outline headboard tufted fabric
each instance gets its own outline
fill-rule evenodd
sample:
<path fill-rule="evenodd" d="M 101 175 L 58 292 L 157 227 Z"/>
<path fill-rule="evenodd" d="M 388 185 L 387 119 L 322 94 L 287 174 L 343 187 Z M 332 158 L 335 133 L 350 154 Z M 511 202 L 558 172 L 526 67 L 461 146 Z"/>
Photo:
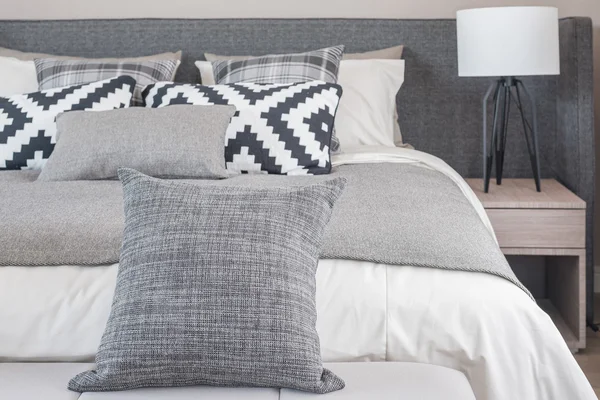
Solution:
<path fill-rule="evenodd" d="M 455 20 L 331 19 L 138 19 L 124 20 L 0 21 L 0 46 L 26 51 L 89 57 L 139 56 L 179 50 L 183 50 L 183 59 L 176 81 L 193 82 L 199 80 L 193 62 L 203 58 L 203 52 L 240 55 L 304 51 L 344 43 L 348 52 L 366 51 L 401 44 L 405 45 L 406 81 L 397 99 L 400 125 L 406 142 L 443 159 L 465 177 L 478 177 L 482 176 L 481 99 L 491 80 L 482 78 L 459 78 L 457 73 L 456 28 Z M 567 18 L 560 21 L 561 75 L 556 77 L 528 78 L 524 81 L 536 98 L 538 106 L 542 176 L 556 178 L 588 202 L 587 231 L 588 295 L 593 294 L 593 249 L 594 165 L 592 24 L 590 18 Z M 515 112 L 510 124 L 505 172 L 505 177 L 530 177 L 531 173 L 526 147 Z M 594 307 L 588 297 L 588 318 Z"/>

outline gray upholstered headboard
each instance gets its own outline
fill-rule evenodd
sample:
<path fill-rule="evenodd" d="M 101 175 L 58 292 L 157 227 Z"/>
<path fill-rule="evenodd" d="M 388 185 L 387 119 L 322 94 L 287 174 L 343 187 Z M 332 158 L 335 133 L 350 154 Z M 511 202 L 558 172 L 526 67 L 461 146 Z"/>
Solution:
<path fill-rule="evenodd" d="M 208 52 L 227 54 L 259 54 L 310 50 L 331 45 L 345 44 L 349 52 L 364 51 L 401 44 L 405 45 L 406 81 L 398 97 L 399 120 L 405 140 L 419 149 L 441 157 L 465 177 L 478 177 L 482 175 L 481 100 L 490 80 L 458 78 L 454 20 L 378 20 L 310 19 L 248 20 L 244 19 L 206 20 L 174 20 L 82 20 L 60 21 L 0 21 L 0 46 L 20 50 L 89 57 L 145 55 L 168 51 L 183 50 L 183 61 L 177 77 L 178 81 L 196 82 L 198 75 L 192 63 Z M 585 200 L 588 205 L 588 294 L 593 293 L 593 236 L 592 217 L 594 202 L 594 148 L 592 79 L 592 24 L 589 18 L 567 18 L 560 21 L 561 61 L 561 76 L 525 79 L 536 98 L 540 117 L 540 142 L 543 177 L 555 177 Z M 515 113 L 508 140 L 505 177 L 530 177 L 531 173 L 525 144 Z"/>

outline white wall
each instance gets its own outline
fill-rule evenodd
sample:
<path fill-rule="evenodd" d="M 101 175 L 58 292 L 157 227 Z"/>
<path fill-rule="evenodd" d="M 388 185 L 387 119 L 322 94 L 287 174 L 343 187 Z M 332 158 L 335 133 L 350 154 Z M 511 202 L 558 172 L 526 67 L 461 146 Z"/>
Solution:
<path fill-rule="evenodd" d="M 0 19 L 48 19 L 113 18 L 267 18 L 333 17 L 380 18 L 454 18 L 456 11 L 460 9 L 486 6 L 539 5 L 558 6 L 561 16 L 589 16 L 594 20 L 595 64 L 596 132 L 600 137 L 600 0 L 531 0 L 525 1 L 511 0 L 327 0 L 193 0 L 8 0 L 0 0 Z M 600 258 L 600 212 L 597 212 L 596 247 Z M 597 187 L 600 200 L 600 182 Z M 600 154 L 600 146 L 596 153 Z"/>
<path fill-rule="evenodd" d="M 509 0 L 502 1 L 482 0 L 431 0 L 427 1 L 403 0 L 258 0 L 199 1 L 195 0 L 104 0 L 100 1 L 76 0 L 1 0 L 0 14 L 2 18 L 127 18 L 151 17 L 198 18 L 272 17 L 276 18 L 297 17 L 330 17 L 419 18 L 444 18 L 453 17 L 457 9 L 485 6 L 514 5 L 546 5 L 559 7 L 563 16 L 583 15 L 592 16 L 600 23 L 600 2 L 596 0 L 531 0 L 527 1 Z"/>

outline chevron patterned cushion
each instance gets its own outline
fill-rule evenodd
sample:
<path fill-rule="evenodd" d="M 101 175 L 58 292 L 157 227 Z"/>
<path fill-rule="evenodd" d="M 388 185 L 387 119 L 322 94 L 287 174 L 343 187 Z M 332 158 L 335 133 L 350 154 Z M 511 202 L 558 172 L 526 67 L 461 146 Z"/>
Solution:
<path fill-rule="evenodd" d="M 124 76 L 83 85 L 71 86 L 27 94 L 15 95 L 8 98 L 0 98 L 0 170 L 13 169 L 41 169 L 52 152 L 56 142 L 56 118 L 59 113 L 77 110 L 92 111 L 104 111 L 128 107 L 131 101 L 136 82 L 132 77 Z"/>
<path fill-rule="evenodd" d="M 228 170 L 233 172 L 283 174 L 291 175 L 326 174 L 331 171 L 330 150 L 335 115 L 342 92 L 341 86 L 321 81 L 311 81 L 291 84 L 263 84 L 245 83 L 208 86 L 162 82 L 147 87 L 144 92 L 145 106 L 155 108 L 178 104 L 208 105 L 212 104 L 233 105 L 237 110 L 228 128 L 226 135 L 225 157 Z"/>

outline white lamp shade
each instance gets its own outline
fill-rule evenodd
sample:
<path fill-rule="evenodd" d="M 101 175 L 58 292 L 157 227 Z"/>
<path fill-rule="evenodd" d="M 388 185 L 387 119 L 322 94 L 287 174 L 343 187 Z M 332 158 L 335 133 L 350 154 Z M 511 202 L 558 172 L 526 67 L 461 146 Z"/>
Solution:
<path fill-rule="evenodd" d="M 458 70 L 461 77 L 479 77 L 549 75 L 558 75 L 560 71 L 558 13 L 557 7 L 494 7 L 457 11 Z"/>

